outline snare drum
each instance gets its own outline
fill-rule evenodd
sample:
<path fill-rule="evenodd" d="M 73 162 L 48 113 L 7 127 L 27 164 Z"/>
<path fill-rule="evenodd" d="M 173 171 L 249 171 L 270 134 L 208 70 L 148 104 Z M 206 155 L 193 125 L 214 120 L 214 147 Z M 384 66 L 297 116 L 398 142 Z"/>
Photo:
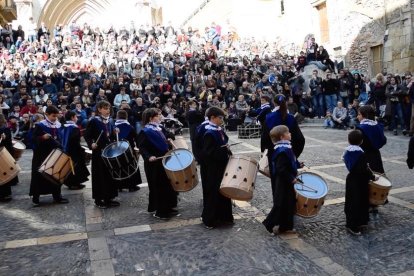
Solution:
<path fill-rule="evenodd" d="M 66 179 L 69 174 L 71 173 L 73 166 L 72 162 L 69 156 L 57 148 L 51 151 L 51 152 L 41 165 L 38 170 L 44 177 L 53 183 L 58 185 L 62 185 Z"/>
<path fill-rule="evenodd" d="M 138 163 L 136 159 L 133 151 L 130 146 L 129 142 L 125 141 L 121 141 L 112 143 L 105 147 L 102 153 L 102 157 L 107 168 L 109 169 L 110 173 L 115 180 L 121 180 L 126 179 L 133 175 L 138 169 Z"/>
<path fill-rule="evenodd" d="M 16 161 L 18 161 L 21 157 L 23 153 L 26 148 L 26 146 L 25 144 L 21 142 L 16 140 L 12 140 L 13 148 L 13 156 Z"/>
<path fill-rule="evenodd" d="M 0 150 L 0 185 L 2 185 L 7 183 L 17 176 L 21 169 L 19 165 L 17 164 L 15 160 L 9 152 L 5 147 L 1 147 Z"/>
<path fill-rule="evenodd" d="M 197 170 L 194 157 L 190 151 L 186 149 L 175 149 L 167 153 L 168 157 L 164 157 L 162 163 L 166 173 L 174 190 L 178 192 L 184 192 L 192 190 L 198 183 L 198 179 Z"/>
<path fill-rule="evenodd" d="M 388 194 L 392 187 L 391 181 L 386 177 L 383 175 L 379 175 L 381 174 L 374 173 L 375 176 L 378 177 L 378 180 L 372 181 L 372 179 L 369 183 L 369 203 L 372 205 L 382 205 L 386 202 Z"/>
<path fill-rule="evenodd" d="M 186 149 L 188 150 L 189 148 L 187 143 L 184 137 L 182 136 L 176 136 L 174 141 L 173 142 L 174 145 L 176 149 Z"/>
<path fill-rule="evenodd" d="M 302 217 L 308 218 L 316 216 L 324 203 L 324 199 L 328 191 L 328 187 L 326 181 L 320 176 L 314 173 L 308 172 L 303 172 L 298 175 L 298 179 L 304 183 L 298 183 L 294 184 L 294 188 L 296 193 L 296 214 Z"/>
<path fill-rule="evenodd" d="M 247 201 L 251 200 L 253 196 L 253 192 L 258 170 L 258 164 L 256 160 L 252 158 L 243 156 L 236 157 L 232 156 L 229 161 L 225 170 L 224 176 L 221 183 L 220 190 L 221 194 L 229 198 L 242 201 Z"/>
<path fill-rule="evenodd" d="M 266 149 L 263 153 L 260 160 L 259 161 L 259 172 L 268 177 L 270 177 L 270 173 L 268 159 L 268 155 L 267 157 L 268 150 Z"/>

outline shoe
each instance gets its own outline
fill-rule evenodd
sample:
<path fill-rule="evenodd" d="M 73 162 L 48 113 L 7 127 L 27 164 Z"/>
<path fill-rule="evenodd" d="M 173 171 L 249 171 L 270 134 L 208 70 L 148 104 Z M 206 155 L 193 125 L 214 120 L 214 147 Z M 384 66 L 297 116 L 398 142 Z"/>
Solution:
<path fill-rule="evenodd" d="M 402 133 L 404 136 L 408 134 L 408 132 L 405 128 L 404 130 L 403 128 Z"/>
<path fill-rule="evenodd" d="M 163 220 L 167 220 L 170 218 L 168 216 L 164 216 L 158 215 L 156 213 L 152 215 L 154 216 L 152 217 Z"/>
<path fill-rule="evenodd" d="M 361 231 L 359 229 L 348 227 L 346 227 L 347 231 L 351 234 L 355 236 L 359 236 L 361 235 Z"/>
<path fill-rule="evenodd" d="M 135 192 L 141 189 L 139 188 L 141 187 L 136 186 L 135 187 L 129 188 L 129 192 Z"/>
<path fill-rule="evenodd" d="M 112 200 L 106 200 L 108 201 L 104 201 L 104 204 L 108 207 L 116 207 L 120 206 L 120 203 L 116 201 Z"/>
<path fill-rule="evenodd" d="M 171 218 L 172 217 L 177 217 L 181 216 L 181 215 L 178 210 L 172 209 L 169 214 Z"/>
<path fill-rule="evenodd" d="M 398 133 L 396 129 L 394 129 L 393 132 L 394 135 L 398 135 Z"/>
<path fill-rule="evenodd" d="M 40 202 L 39 197 L 32 197 L 33 208 L 34 207 L 39 207 L 40 206 Z"/>
<path fill-rule="evenodd" d="M 277 232 L 278 235 L 286 235 L 291 234 L 295 234 L 298 232 L 294 229 L 284 230 L 282 230 L 279 228 Z"/>
<path fill-rule="evenodd" d="M 204 224 L 204 228 L 208 230 L 211 230 L 215 228 L 213 226 L 209 226 Z"/>
<path fill-rule="evenodd" d="M 85 188 L 85 185 L 81 184 L 78 185 L 69 187 L 68 189 L 71 190 L 79 190 Z"/>
<path fill-rule="evenodd" d="M 69 200 L 65 198 L 61 197 L 60 198 L 56 198 L 55 197 L 54 202 L 60 204 L 65 204 L 69 203 Z"/>
<path fill-rule="evenodd" d="M 8 202 L 12 200 L 12 198 L 9 194 L 8 196 L 3 196 L 5 197 L 0 198 L 0 202 Z"/>
<path fill-rule="evenodd" d="M 98 208 L 102 209 L 106 209 L 109 207 L 101 200 L 95 200 L 95 204 Z"/>

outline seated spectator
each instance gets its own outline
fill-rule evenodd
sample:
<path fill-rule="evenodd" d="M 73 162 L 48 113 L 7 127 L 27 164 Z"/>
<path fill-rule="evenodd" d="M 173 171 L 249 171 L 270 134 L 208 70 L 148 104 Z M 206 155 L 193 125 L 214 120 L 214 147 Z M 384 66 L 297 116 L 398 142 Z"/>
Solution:
<path fill-rule="evenodd" d="M 228 107 L 227 110 L 228 117 L 229 119 L 233 119 L 238 118 L 238 115 L 236 107 L 234 102 L 230 102 Z"/>
<path fill-rule="evenodd" d="M 347 129 L 349 120 L 348 113 L 347 109 L 344 107 L 342 102 L 338 101 L 337 105 L 334 109 L 332 115 L 332 119 L 335 125 L 334 127 L 341 128 L 345 130 Z"/>
<path fill-rule="evenodd" d="M 333 128 L 335 125 L 333 121 L 331 112 L 329 111 L 330 110 L 326 111 L 326 116 L 325 116 L 323 125 L 325 129 L 329 127 L 329 128 Z"/>
<path fill-rule="evenodd" d="M 116 95 L 113 103 L 116 108 L 119 109 L 120 105 L 123 100 L 127 101 L 129 103 L 131 100 L 129 95 L 127 94 L 126 93 L 126 88 L 122 86 L 120 89 L 120 93 Z"/>
<path fill-rule="evenodd" d="M 43 89 L 40 89 L 38 93 L 35 97 L 35 104 L 38 105 L 44 105 L 48 99 L 49 98 L 48 96 Z"/>
<path fill-rule="evenodd" d="M 243 121 L 246 115 L 250 108 L 246 101 L 245 102 L 244 95 L 240 95 L 238 96 L 238 100 L 236 103 L 237 117 L 241 119 Z"/>
<path fill-rule="evenodd" d="M 316 55 L 317 56 L 317 60 L 324 64 L 330 72 L 335 72 L 335 66 L 333 62 L 329 57 L 329 55 L 327 51 L 323 46 L 319 46 L 319 48 Z"/>
<path fill-rule="evenodd" d="M 301 50 L 300 54 L 297 59 L 296 66 L 296 70 L 299 71 L 303 71 L 304 68 L 307 64 L 305 53 L 302 51 Z"/>
<path fill-rule="evenodd" d="M 173 101 L 172 99 L 168 99 L 166 104 L 163 106 L 162 111 L 164 117 L 169 118 L 174 118 L 177 112 L 177 111 L 173 105 Z"/>
<path fill-rule="evenodd" d="M 261 104 L 260 98 L 258 98 L 256 94 L 252 94 L 250 98 L 247 101 L 250 108 L 250 110 L 255 110 L 259 108 L 260 108 Z"/>
<path fill-rule="evenodd" d="M 313 36 L 307 43 L 306 52 L 307 50 L 307 63 L 309 63 L 311 61 L 315 61 L 316 59 L 316 54 L 318 49 L 318 45 L 315 41 L 315 39 Z"/>
<path fill-rule="evenodd" d="M 34 106 L 32 99 L 28 99 L 26 102 L 26 105 L 21 109 L 20 113 L 20 117 L 21 117 L 25 114 L 30 114 L 28 115 L 36 114 L 37 112 L 37 108 L 35 104 Z"/>
<path fill-rule="evenodd" d="M 303 115 L 301 116 L 312 118 L 315 116 L 315 111 L 313 107 L 312 97 L 310 96 L 310 92 L 308 93 L 303 93 L 302 97 L 300 100 L 300 113 Z"/>
<path fill-rule="evenodd" d="M 355 127 L 355 126 L 359 125 L 359 121 L 357 118 L 359 106 L 359 101 L 356 99 L 354 99 L 352 105 L 350 105 L 348 109 L 349 119 L 349 127 Z"/>
<path fill-rule="evenodd" d="M 72 111 L 76 113 L 77 119 L 76 125 L 77 123 L 77 125 L 83 127 L 81 128 L 86 128 L 86 127 L 88 120 L 86 111 L 82 108 L 82 104 L 78 102 L 76 105 L 75 109 Z"/>

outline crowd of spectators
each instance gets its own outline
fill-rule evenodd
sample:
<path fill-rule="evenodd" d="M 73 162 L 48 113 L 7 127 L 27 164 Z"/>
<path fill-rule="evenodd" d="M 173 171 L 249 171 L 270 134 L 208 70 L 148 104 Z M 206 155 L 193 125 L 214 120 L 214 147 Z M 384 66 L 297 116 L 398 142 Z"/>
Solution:
<path fill-rule="evenodd" d="M 399 126 L 406 133 L 413 134 L 414 124 L 410 125 L 414 95 L 413 81 L 409 72 L 402 76 L 395 76 L 385 72 L 372 79 L 359 73 L 357 67 L 351 70 L 337 66 L 330 58 L 328 52 L 311 37 L 304 45 L 303 50 L 298 56 L 290 56 L 278 51 L 276 43 L 239 38 L 235 31 L 213 23 L 204 30 L 188 29 L 177 29 L 171 26 L 157 26 L 115 30 L 111 28 L 103 30 L 86 24 L 79 26 L 74 22 L 67 26 L 57 26 L 51 31 L 44 24 L 26 34 L 20 26 L 14 31 L 9 24 L 0 30 L 0 111 L 7 116 L 9 125 L 15 138 L 27 140 L 27 135 L 35 122 L 41 119 L 47 105 L 56 105 L 63 116 L 68 109 L 76 112 L 79 126 L 84 127 L 94 114 L 96 102 L 107 99 L 116 110 L 122 109 L 128 112 L 130 122 L 140 131 L 141 113 L 148 107 L 157 107 L 162 110 L 164 117 L 177 119 L 185 124 L 185 115 L 189 107 L 188 102 L 196 102 L 200 111 L 214 105 L 227 110 L 229 120 L 236 120 L 238 124 L 243 123 L 247 117 L 254 117 L 264 95 L 272 99 L 278 92 L 290 97 L 289 110 L 301 121 L 306 117 L 325 118 L 326 127 L 340 127 L 345 129 L 357 123 L 357 109 L 359 105 L 370 104 L 375 106 L 379 117 L 383 119 L 396 134 Z M 309 89 L 304 89 L 305 80 L 301 73 L 307 64 L 315 64 L 320 70 L 315 70 L 309 82 Z M 317 76 L 321 69 L 326 72 L 326 78 Z"/>

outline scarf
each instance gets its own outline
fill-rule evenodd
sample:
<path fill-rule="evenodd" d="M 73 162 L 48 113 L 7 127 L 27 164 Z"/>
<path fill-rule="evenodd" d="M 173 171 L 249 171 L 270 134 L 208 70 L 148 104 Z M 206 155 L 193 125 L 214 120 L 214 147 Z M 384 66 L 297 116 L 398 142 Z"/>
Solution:
<path fill-rule="evenodd" d="M 384 134 L 383 126 L 375 121 L 371 120 L 365 119 L 363 120 L 362 120 L 360 124 L 357 128 L 360 129 L 367 138 L 374 148 L 379 149 L 383 147 L 386 143 L 386 138 Z"/>
<path fill-rule="evenodd" d="M 349 145 L 345 150 L 343 157 L 344 162 L 348 171 L 351 171 L 355 165 L 358 161 L 360 157 L 364 154 L 364 152 L 361 147 L 360 147 L 356 145 Z"/>
<path fill-rule="evenodd" d="M 131 124 L 127 121 L 129 120 L 122 119 L 118 119 L 117 121 L 116 119 L 115 126 L 117 126 L 121 124 L 126 124 L 130 125 Z"/>

